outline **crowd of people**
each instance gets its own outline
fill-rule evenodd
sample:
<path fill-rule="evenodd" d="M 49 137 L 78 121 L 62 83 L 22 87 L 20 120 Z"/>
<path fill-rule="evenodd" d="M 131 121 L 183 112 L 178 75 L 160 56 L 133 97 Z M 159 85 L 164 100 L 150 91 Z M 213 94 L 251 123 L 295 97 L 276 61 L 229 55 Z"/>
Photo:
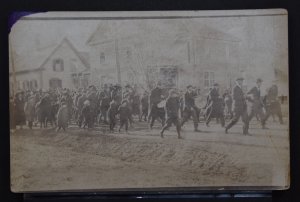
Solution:
<path fill-rule="evenodd" d="M 198 129 L 201 117 L 203 117 L 206 127 L 210 127 L 210 123 L 213 118 L 224 127 L 224 132 L 228 133 L 229 129 L 235 125 L 241 117 L 243 124 L 243 134 L 248 135 L 250 121 L 255 117 L 260 123 L 263 129 L 267 129 L 266 124 L 269 117 L 277 115 L 282 125 L 283 121 L 280 102 L 278 98 L 278 88 L 275 82 L 267 91 L 265 96 L 261 96 L 261 91 L 262 79 L 257 79 L 255 86 L 245 93 L 243 90 L 243 78 L 237 78 L 233 88 L 226 90 L 221 96 L 219 83 L 215 83 L 206 96 L 206 104 L 202 106 L 197 105 L 195 100 L 200 96 L 199 92 L 193 85 L 188 85 L 185 90 L 164 88 L 160 81 L 156 85 L 149 93 L 146 89 L 141 93 L 138 91 L 136 86 L 127 85 L 123 87 L 119 85 L 104 84 L 100 89 L 92 85 L 87 88 L 75 89 L 50 89 L 47 91 L 40 90 L 34 91 L 24 91 L 18 92 L 15 96 L 10 98 L 10 117 L 11 129 L 22 128 L 25 124 L 31 129 L 34 127 L 47 128 L 48 125 L 55 127 L 57 131 L 62 130 L 66 130 L 70 124 L 76 125 L 80 128 L 91 130 L 96 127 L 108 127 L 110 132 L 114 132 L 117 125 L 119 133 L 124 128 L 125 132 L 128 132 L 129 128 L 134 128 L 134 121 L 145 122 L 149 124 L 149 129 L 153 129 L 156 119 L 161 125 L 160 137 L 164 138 L 164 132 L 173 124 L 176 128 L 178 138 L 182 138 L 181 131 L 185 123 L 192 120 L 195 132 L 202 132 Z"/>

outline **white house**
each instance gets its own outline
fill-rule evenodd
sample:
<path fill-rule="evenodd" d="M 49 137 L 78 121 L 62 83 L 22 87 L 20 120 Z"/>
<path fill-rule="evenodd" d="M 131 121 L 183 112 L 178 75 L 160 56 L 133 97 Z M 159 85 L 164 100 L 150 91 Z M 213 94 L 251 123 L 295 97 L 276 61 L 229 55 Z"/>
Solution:
<path fill-rule="evenodd" d="M 13 63 L 10 65 L 15 65 L 14 68 L 10 68 L 10 86 L 11 90 L 15 88 L 17 90 L 35 90 L 39 89 L 60 88 L 75 88 L 88 86 L 89 82 L 90 72 L 88 71 L 90 67 L 88 61 L 88 53 L 79 52 L 67 38 L 64 38 L 59 45 L 52 49 L 52 51 L 46 56 L 41 57 L 39 53 L 33 54 L 35 53 L 30 54 L 30 58 L 25 63 L 26 59 L 20 62 Z M 17 82 L 13 85 L 15 80 Z M 14 69 L 16 71 L 11 71 Z"/>
<path fill-rule="evenodd" d="M 98 28 L 88 39 L 87 43 L 91 48 L 90 57 L 91 71 L 98 69 L 98 74 L 95 72 L 91 74 L 95 81 L 100 81 L 104 80 L 122 83 L 135 83 L 150 87 L 158 80 L 164 82 L 166 86 L 183 88 L 190 83 L 203 89 L 207 89 L 212 86 L 214 82 L 218 82 L 225 87 L 231 87 L 235 77 L 242 71 L 239 64 L 239 39 L 235 37 L 205 25 L 200 25 L 192 21 L 177 20 L 162 20 L 154 23 L 150 21 L 134 22 L 120 22 L 116 24 L 108 22 L 99 24 Z"/>

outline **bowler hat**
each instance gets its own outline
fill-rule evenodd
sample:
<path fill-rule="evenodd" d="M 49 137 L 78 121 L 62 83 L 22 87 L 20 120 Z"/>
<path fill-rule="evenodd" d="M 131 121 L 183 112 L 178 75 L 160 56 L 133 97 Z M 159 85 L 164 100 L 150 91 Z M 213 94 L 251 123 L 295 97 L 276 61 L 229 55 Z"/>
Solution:
<path fill-rule="evenodd" d="M 257 83 L 261 83 L 263 80 L 259 78 L 258 78 L 256 82 Z"/>
<path fill-rule="evenodd" d="M 244 78 L 243 77 L 239 77 L 235 80 L 237 81 L 240 80 L 244 80 Z"/>

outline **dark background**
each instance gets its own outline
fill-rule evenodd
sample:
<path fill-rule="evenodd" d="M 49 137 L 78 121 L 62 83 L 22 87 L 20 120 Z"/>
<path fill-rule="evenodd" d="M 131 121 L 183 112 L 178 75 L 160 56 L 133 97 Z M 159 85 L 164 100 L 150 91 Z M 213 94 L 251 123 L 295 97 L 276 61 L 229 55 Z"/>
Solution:
<path fill-rule="evenodd" d="M 71 0 L 5 0 L 0 3 L 1 34 L 0 39 L 0 80 L 1 84 L 0 99 L 1 124 L 0 143 L 0 201 L 23 201 L 25 198 L 28 201 L 125 201 L 276 201 L 298 201 L 300 197 L 299 176 L 299 149 L 300 143 L 299 139 L 300 127 L 299 117 L 300 109 L 299 90 L 296 90 L 300 83 L 299 63 L 300 53 L 299 45 L 300 37 L 300 1 L 294 0 L 199 0 L 85 0 L 81 1 Z M 291 158 L 291 185 L 289 190 L 283 191 L 274 191 L 261 197 L 253 197 L 256 195 L 250 195 L 247 197 L 238 197 L 232 192 L 222 195 L 205 192 L 200 195 L 192 195 L 188 194 L 184 195 L 169 194 L 157 195 L 153 193 L 148 193 L 139 192 L 132 195 L 124 193 L 120 193 L 116 196 L 105 194 L 92 193 L 83 195 L 79 194 L 75 197 L 64 195 L 57 196 L 29 195 L 25 197 L 21 194 L 15 194 L 10 192 L 9 138 L 9 86 L 8 49 L 8 35 L 9 31 L 8 24 L 9 15 L 14 11 L 28 11 L 32 12 L 47 11 L 135 11 L 172 10 L 224 10 L 247 9 L 266 9 L 268 8 L 285 8 L 288 12 L 289 38 L 289 64 L 290 98 L 290 126 Z M 147 197 L 142 199 L 136 197 L 137 195 Z"/>

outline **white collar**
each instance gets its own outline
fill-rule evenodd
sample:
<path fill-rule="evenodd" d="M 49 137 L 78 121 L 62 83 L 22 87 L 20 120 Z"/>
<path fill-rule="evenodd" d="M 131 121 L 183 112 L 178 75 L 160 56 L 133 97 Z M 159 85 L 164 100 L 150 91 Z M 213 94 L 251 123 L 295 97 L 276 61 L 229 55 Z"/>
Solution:
<path fill-rule="evenodd" d="M 236 85 L 242 89 L 242 88 L 236 80 Z"/>

